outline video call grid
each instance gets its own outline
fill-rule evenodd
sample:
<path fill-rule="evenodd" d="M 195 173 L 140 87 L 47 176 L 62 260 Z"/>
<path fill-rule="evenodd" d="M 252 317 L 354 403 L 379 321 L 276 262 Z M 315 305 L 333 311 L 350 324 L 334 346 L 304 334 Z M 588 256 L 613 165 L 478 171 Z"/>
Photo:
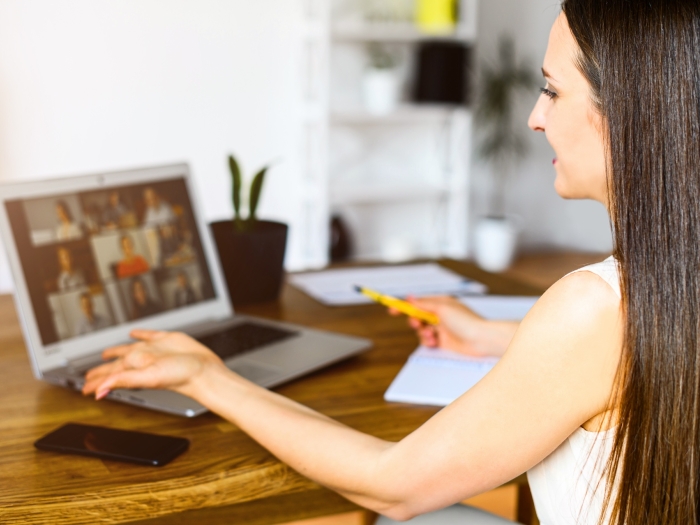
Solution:
<path fill-rule="evenodd" d="M 44 345 L 77 337 L 131 321 L 188 306 L 214 297 L 213 288 L 194 220 L 190 199 L 183 178 L 150 184 L 141 184 L 8 202 L 7 208 Z"/>

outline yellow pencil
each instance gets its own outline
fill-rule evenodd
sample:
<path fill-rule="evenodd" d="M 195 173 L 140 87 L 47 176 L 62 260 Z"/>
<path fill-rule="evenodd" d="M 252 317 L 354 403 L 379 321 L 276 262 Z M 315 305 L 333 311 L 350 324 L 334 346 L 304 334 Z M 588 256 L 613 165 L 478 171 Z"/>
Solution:
<path fill-rule="evenodd" d="M 390 296 L 356 285 L 354 289 L 373 300 L 383 305 L 396 310 L 406 315 L 423 321 L 433 325 L 439 324 L 439 319 L 437 315 L 418 308 L 410 303 L 406 301 Z"/>

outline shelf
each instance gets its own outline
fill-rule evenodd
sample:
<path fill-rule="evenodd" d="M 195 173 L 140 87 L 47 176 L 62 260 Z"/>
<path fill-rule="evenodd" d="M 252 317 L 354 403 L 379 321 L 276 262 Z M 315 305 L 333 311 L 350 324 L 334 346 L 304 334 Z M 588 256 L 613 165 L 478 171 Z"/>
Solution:
<path fill-rule="evenodd" d="M 347 204 L 368 204 L 433 199 L 442 197 L 448 194 L 450 190 L 446 185 L 432 184 L 413 184 L 409 185 L 391 184 L 378 185 L 370 183 L 361 185 L 346 185 L 332 187 L 331 194 L 331 202 L 338 205 Z"/>
<path fill-rule="evenodd" d="M 421 31 L 415 24 L 408 22 L 337 22 L 332 26 L 331 37 L 334 41 L 359 42 L 417 42 L 427 40 L 441 40 L 471 42 L 475 39 L 475 35 L 466 24 L 460 24 L 452 31 L 448 33 L 428 33 Z"/>
<path fill-rule="evenodd" d="M 444 105 L 432 105 L 406 104 L 398 107 L 394 112 L 384 115 L 373 115 L 362 109 L 335 110 L 331 112 L 330 119 L 331 124 L 339 125 L 396 124 L 419 124 L 444 121 L 448 119 L 457 111 L 468 111 L 467 107 Z"/>
<path fill-rule="evenodd" d="M 471 160 L 472 108 L 467 104 L 416 103 L 407 89 L 415 72 L 419 48 L 432 41 L 475 46 L 477 33 L 477 0 L 460 0 L 460 20 L 447 34 L 430 34 L 417 27 L 408 8 L 401 22 L 369 20 L 363 0 L 325 0 L 330 6 L 323 58 L 327 84 L 319 107 L 323 114 L 319 116 L 324 134 L 319 143 L 317 166 L 321 166 L 325 182 L 323 197 L 329 209 L 342 214 L 353 228 L 356 253 L 366 256 L 381 255 L 385 246 L 405 238 L 421 247 L 419 255 L 439 255 L 466 256 L 468 246 L 469 176 Z M 388 115 L 369 114 L 363 103 L 363 78 L 369 61 L 367 44 L 380 43 L 397 59 L 397 75 L 402 89 L 398 107 Z M 388 14 L 391 1 L 377 0 L 386 5 Z M 436 245 L 422 246 L 426 238 Z"/>

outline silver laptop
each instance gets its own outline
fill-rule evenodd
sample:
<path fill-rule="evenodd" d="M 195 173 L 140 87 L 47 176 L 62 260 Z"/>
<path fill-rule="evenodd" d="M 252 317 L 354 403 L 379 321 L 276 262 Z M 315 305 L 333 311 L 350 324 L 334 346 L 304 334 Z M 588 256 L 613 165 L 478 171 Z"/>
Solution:
<path fill-rule="evenodd" d="M 119 172 L 3 185 L 0 189 L 0 233 L 14 278 L 16 303 L 35 377 L 57 385 L 81 389 L 86 371 L 101 362 L 101 350 L 130 340 L 129 333 L 135 327 L 185 331 L 214 350 L 232 370 L 262 386 L 271 387 L 363 351 L 372 345 L 368 340 L 305 328 L 300 326 L 234 314 L 209 230 L 204 222 L 187 165 L 183 164 Z M 190 398 L 172 392 L 142 389 L 112 391 L 110 399 L 192 418 L 207 410 Z"/>

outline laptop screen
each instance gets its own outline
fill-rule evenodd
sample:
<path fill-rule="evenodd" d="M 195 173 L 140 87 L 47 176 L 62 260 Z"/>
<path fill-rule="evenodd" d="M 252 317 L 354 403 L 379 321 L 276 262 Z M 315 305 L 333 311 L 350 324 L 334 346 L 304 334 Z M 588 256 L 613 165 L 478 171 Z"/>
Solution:
<path fill-rule="evenodd" d="M 184 308 L 215 298 L 215 292 L 199 234 L 185 178 L 176 177 L 150 182 L 5 201 L 6 210 L 33 311 L 43 345 L 78 338 L 133 321 Z"/>

